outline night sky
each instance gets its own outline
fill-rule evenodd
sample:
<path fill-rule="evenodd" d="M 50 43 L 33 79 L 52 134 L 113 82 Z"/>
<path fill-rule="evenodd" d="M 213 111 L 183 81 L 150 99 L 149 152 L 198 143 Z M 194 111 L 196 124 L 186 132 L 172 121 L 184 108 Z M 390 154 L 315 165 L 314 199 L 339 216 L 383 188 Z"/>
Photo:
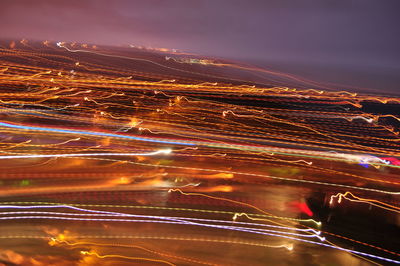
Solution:
<path fill-rule="evenodd" d="M 318 0 L 314 1 L 270 0 L 211 0 L 205 1 L 175 0 L 166 1 L 158 0 L 111 0 L 72 0 L 66 1 L 44 0 L 0 0 L 0 30 L 2 38 L 49 40 L 58 41 L 74 41 L 100 44 L 121 45 L 131 44 L 157 47 L 174 48 L 205 55 L 211 55 L 269 65 L 294 65 L 293 71 L 301 74 L 318 76 L 329 81 L 336 80 L 376 88 L 383 84 L 393 88 L 400 88 L 397 84 L 400 70 L 400 0 Z M 346 69 L 352 69 L 355 78 L 342 78 L 340 73 L 348 73 Z M 330 67 L 324 74 L 315 73 L 319 66 Z M 377 78 L 372 80 L 368 72 L 374 73 Z M 327 74 L 337 68 L 337 75 Z M 309 69 L 299 66 L 314 66 Z"/>

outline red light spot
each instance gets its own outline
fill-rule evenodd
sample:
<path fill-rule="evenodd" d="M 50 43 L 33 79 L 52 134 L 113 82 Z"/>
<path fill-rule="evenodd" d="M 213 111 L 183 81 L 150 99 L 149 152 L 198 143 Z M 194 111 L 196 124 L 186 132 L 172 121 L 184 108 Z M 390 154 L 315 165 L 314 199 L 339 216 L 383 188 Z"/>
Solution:
<path fill-rule="evenodd" d="M 389 161 L 392 165 L 396 165 L 400 166 L 400 160 L 396 159 L 398 158 L 391 157 L 387 157 L 385 158 L 379 158 L 381 159 Z"/>
<path fill-rule="evenodd" d="M 306 214 L 311 217 L 312 215 L 313 217 L 313 213 L 306 203 L 302 202 L 294 201 L 289 204 L 299 209 L 301 212 Z"/>

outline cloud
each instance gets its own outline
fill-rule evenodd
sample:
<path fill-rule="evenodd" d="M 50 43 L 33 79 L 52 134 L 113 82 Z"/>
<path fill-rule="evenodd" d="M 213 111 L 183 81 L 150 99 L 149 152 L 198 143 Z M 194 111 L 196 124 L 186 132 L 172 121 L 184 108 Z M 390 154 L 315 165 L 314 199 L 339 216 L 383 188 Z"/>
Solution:
<path fill-rule="evenodd" d="M 328 63 L 336 65 L 375 66 L 385 68 L 400 68 L 400 36 L 399 31 L 400 17 L 396 12 L 400 6 L 400 2 L 396 0 L 375 1 L 355 0 L 294 1 L 284 0 L 255 0 L 251 1 L 239 0 L 200 1 L 172 0 L 168 1 L 156 0 L 137 1 L 133 0 L 118 0 L 114 1 L 98 0 L 52 0 L 22 1 L 2 0 L 0 4 L 0 30 L 5 38 L 19 38 L 73 41 L 112 45 L 131 44 L 182 49 L 196 53 L 244 60 L 275 61 L 315 64 Z"/>

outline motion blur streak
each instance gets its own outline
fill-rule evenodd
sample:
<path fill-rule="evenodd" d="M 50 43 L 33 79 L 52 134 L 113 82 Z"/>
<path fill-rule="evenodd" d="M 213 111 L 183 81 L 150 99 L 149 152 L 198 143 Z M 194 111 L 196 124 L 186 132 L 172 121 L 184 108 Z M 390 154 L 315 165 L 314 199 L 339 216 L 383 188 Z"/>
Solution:
<path fill-rule="evenodd" d="M 377 94 L 350 91 L 304 78 L 247 64 L 164 49 L 150 49 L 131 46 L 110 47 L 81 43 L 16 41 L 0 41 L 0 240 L 0 263 L 23 265 L 128 265 L 136 263 L 143 265 L 292 265 L 305 261 L 311 265 L 352 265 L 400 263 L 398 232 L 399 228 L 400 166 L 399 97 L 384 90 Z"/>

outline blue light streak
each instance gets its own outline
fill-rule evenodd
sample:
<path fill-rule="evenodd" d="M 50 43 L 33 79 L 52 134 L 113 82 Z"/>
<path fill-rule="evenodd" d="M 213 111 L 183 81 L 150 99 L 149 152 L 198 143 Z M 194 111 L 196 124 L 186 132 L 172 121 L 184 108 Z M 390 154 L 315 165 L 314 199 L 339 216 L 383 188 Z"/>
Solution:
<path fill-rule="evenodd" d="M 0 122 L 0 126 L 3 127 L 18 129 L 26 130 L 39 131 L 51 132 L 67 134 L 89 135 L 92 136 L 107 137 L 127 139 L 134 140 L 149 142 L 160 143 L 170 144 L 183 145 L 188 145 L 192 146 L 197 144 L 182 142 L 172 141 L 153 139 L 140 137 L 110 133 L 98 132 L 78 130 L 64 129 L 51 128 L 47 128 L 31 126 L 18 125 L 6 123 L 4 122 Z"/>

